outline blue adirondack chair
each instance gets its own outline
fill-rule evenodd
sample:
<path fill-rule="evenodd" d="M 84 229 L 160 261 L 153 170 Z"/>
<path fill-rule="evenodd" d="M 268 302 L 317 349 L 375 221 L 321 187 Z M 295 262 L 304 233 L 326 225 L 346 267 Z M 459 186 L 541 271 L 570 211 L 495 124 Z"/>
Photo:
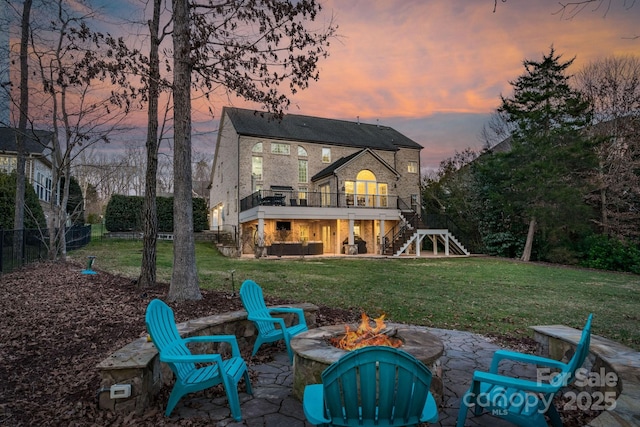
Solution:
<path fill-rule="evenodd" d="M 248 314 L 248 319 L 254 323 L 257 329 L 258 335 L 253 348 L 252 356 L 255 355 L 260 346 L 265 343 L 274 342 L 280 340 L 284 340 L 288 353 L 290 361 L 293 361 L 293 354 L 290 344 L 290 339 L 294 336 L 300 333 L 308 330 L 303 310 L 299 308 L 288 307 L 268 308 L 265 303 L 261 287 L 251 280 L 245 280 L 242 285 L 240 291 L 240 296 L 244 307 Z M 271 316 L 278 313 L 296 313 L 298 322 L 287 328 L 283 318 Z"/>
<path fill-rule="evenodd" d="M 554 427 L 561 427 L 563 423 L 552 401 L 553 397 L 563 388 L 574 381 L 576 372 L 582 366 L 589 351 L 592 318 L 594 314 L 590 314 L 585 325 L 575 352 L 571 359 L 566 363 L 552 359 L 505 350 L 498 350 L 494 355 L 489 372 L 474 371 L 472 383 L 470 388 L 462 398 L 456 427 L 464 427 L 469 407 L 473 409 L 475 415 L 480 415 L 484 412 L 503 418 L 519 426 L 533 426 L 548 427 L 544 414 L 549 417 Z M 557 370 L 557 374 L 548 382 L 537 381 L 508 377 L 498 373 L 499 365 L 502 360 L 508 360 L 524 363 L 528 363 Z"/>
<path fill-rule="evenodd" d="M 307 385 L 304 390 L 303 399 L 303 407 L 306 418 L 312 425 L 329 426 L 413 426 L 419 423 L 437 422 L 438 418 L 437 405 L 430 391 L 432 373 L 424 364 L 411 355 L 401 350 L 384 346 L 368 346 L 349 352 L 322 372 L 322 384 Z"/>
<path fill-rule="evenodd" d="M 148 333 L 159 352 L 161 362 L 167 363 L 175 375 L 175 384 L 170 395 L 164 416 L 169 416 L 180 399 L 186 394 L 206 389 L 220 384 L 224 386 L 233 418 L 237 421 L 241 421 L 241 411 L 237 387 L 240 379 L 244 377 L 248 394 L 252 394 L 251 386 L 246 364 L 241 356 L 235 336 L 231 335 L 181 337 L 176 327 L 173 310 L 161 300 L 155 299 L 148 304 L 145 318 Z M 229 344 L 233 355 L 227 359 L 223 359 L 220 354 L 192 354 L 186 344 L 195 342 L 225 342 Z"/>

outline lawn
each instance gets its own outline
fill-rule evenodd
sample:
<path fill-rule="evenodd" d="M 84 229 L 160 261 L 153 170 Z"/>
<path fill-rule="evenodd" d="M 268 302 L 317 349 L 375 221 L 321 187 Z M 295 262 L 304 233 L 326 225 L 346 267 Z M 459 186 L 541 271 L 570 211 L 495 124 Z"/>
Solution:
<path fill-rule="evenodd" d="M 640 276 L 634 275 L 529 263 L 486 257 L 452 258 L 390 259 L 360 258 L 297 258 L 281 259 L 225 258 L 209 243 L 196 243 L 196 253 L 200 286 L 204 288 L 231 291 L 238 289 L 244 279 L 253 279 L 263 287 L 265 293 L 289 299 L 342 308 L 356 308 L 374 317 L 385 312 L 387 320 L 451 329 L 467 330 L 485 334 L 532 335 L 529 325 L 564 324 L 581 329 L 589 312 L 594 314 L 593 333 L 640 350 Z M 142 241 L 96 240 L 86 247 L 68 255 L 82 264 L 88 255 L 96 255 L 95 269 L 134 278 L 139 275 L 142 255 Z M 171 242 L 158 242 L 158 281 L 169 282 L 171 277 L 172 247 Z"/>

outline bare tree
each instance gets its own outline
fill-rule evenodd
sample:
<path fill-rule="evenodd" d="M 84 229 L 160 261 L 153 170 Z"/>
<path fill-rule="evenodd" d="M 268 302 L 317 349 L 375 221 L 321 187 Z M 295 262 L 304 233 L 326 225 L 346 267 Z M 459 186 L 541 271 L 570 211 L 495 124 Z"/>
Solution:
<path fill-rule="evenodd" d="M 66 257 L 65 227 L 67 218 L 66 212 L 72 163 L 78 154 L 93 144 L 109 141 L 109 136 L 122 129 L 124 119 L 130 108 L 130 98 L 135 95 L 135 89 L 123 73 L 124 67 L 136 59 L 131 52 L 122 52 L 119 48 L 123 45 L 120 41 L 90 30 L 86 23 L 94 16 L 91 10 L 84 15 L 76 15 L 64 0 L 59 0 L 55 3 L 55 10 L 48 29 L 40 31 L 37 39 L 32 37 L 31 48 L 38 61 L 38 69 L 43 91 L 47 95 L 46 104 L 49 108 L 49 116 L 54 134 L 59 137 L 54 139 L 54 157 L 53 182 L 57 197 L 52 197 L 51 204 L 52 215 L 49 221 L 49 254 L 51 258 Z M 103 47 L 110 49 L 109 53 L 101 56 Z"/>
<path fill-rule="evenodd" d="M 632 8 L 636 5 L 636 0 L 578 0 L 576 1 L 565 2 L 559 1 L 556 8 L 552 13 L 552 15 L 556 15 L 565 20 L 572 20 L 585 11 L 599 13 L 604 17 L 608 15 L 615 3 L 618 5 L 624 10 L 628 10 Z M 622 37 L 624 39 L 639 39 L 640 35 L 635 34 Z M 493 12 L 496 12 L 498 4 L 498 0 L 494 0 Z M 508 0 L 500 0 L 503 4 Z"/>
<path fill-rule="evenodd" d="M 191 73 L 193 68 L 190 49 L 191 45 L 189 11 L 189 0 L 173 0 L 173 13 L 174 29 L 173 36 L 174 58 L 173 76 L 174 122 L 174 173 L 176 177 L 174 184 L 174 258 L 171 283 L 167 297 L 169 301 L 198 300 L 202 298 L 198 283 L 195 253 L 195 238 L 193 234 L 193 216 L 192 193 L 191 155 Z"/>
<path fill-rule="evenodd" d="M 219 88 L 261 105 L 266 109 L 281 115 L 290 102 L 284 90 L 295 93 L 319 78 L 317 62 L 326 55 L 330 39 L 337 29 L 331 23 L 319 30 L 310 30 L 322 6 L 314 0 L 295 2 L 280 0 L 231 1 L 188 2 L 184 0 L 173 0 L 174 80 L 174 225 L 174 266 L 168 300 L 200 299 L 196 272 L 192 209 L 191 142 L 190 92 L 193 72 L 193 82 L 208 98 Z M 279 89 L 281 83 L 289 83 L 285 90 Z"/>
<path fill-rule="evenodd" d="M 146 166 L 143 214 L 143 226 L 144 230 L 143 245 L 143 256 L 138 284 L 141 287 L 148 287 L 156 284 L 157 234 L 158 230 L 157 207 L 157 188 L 156 183 L 158 167 L 158 156 L 160 143 L 159 132 L 158 108 L 160 92 L 163 86 L 160 75 L 160 69 L 159 48 L 165 33 L 160 34 L 160 20 L 162 0 L 153 0 L 153 16 L 149 23 L 150 43 L 148 89 L 148 116 L 146 146 Z"/>
<path fill-rule="evenodd" d="M 25 191 L 26 180 L 25 173 L 26 156 L 25 149 L 25 143 L 28 119 L 29 92 L 28 81 L 28 51 L 32 0 L 25 0 L 23 4 L 21 27 L 20 56 L 20 88 L 19 121 L 16 143 L 17 158 L 16 169 L 16 187 L 14 221 L 14 229 L 15 229 L 13 246 L 15 254 L 22 254 L 22 240 L 20 233 L 24 233 Z"/>
<path fill-rule="evenodd" d="M 588 98 L 594 110 L 594 121 L 590 129 L 601 141 L 597 147 L 599 165 L 596 177 L 597 193 L 590 194 L 589 201 L 600 210 L 600 220 L 598 224 L 603 233 L 621 238 L 640 238 L 640 177 L 637 172 L 640 168 L 640 58 L 633 56 L 621 56 L 597 60 L 585 66 L 575 77 L 575 83 L 580 91 Z"/>

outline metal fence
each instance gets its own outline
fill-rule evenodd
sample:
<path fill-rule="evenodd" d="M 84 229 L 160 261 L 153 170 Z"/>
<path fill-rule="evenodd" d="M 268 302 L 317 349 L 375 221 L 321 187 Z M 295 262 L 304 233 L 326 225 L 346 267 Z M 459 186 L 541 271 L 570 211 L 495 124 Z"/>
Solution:
<path fill-rule="evenodd" d="M 48 253 L 49 235 L 47 230 L 34 229 L 16 230 L 4 230 L 0 229 L 0 274 L 7 273 L 27 264 L 42 260 L 47 259 Z M 91 241 L 91 226 L 76 226 L 65 229 L 67 251 L 78 249 L 83 247 Z M 15 245 L 16 241 L 22 241 L 22 251 L 18 251 Z"/>

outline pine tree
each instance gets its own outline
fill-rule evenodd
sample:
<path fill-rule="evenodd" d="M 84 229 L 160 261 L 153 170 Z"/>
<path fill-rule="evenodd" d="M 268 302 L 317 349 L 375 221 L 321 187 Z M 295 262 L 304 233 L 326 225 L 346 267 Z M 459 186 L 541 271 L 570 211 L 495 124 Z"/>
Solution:
<path fill-rule="evenodd" d="M 509 98 L 501 97 L 502 103 L 497 112 L 504 115 L 513 129 L 510 151 L 503 153 L 490 154 L 478 169 L 480 178 L 485 188 L 484 195 L 490 199 L 487 203 L 493 208 L 509 215 L 509 225 L 512 231 L 526 230 L 526 239 L 521 258 L 526 261 L 530 259 L 535 236 L 541 238 L 537 248 L 543 252 L 567 243 L 586 228 L 593 213 L 584 202 L 588 174 L 595 166 L 595 154 L 583 130 L 590 118 L 590 105 L 579 92 L 571 88 L 567 71 L 575 58 L 563 63 L 552 47 L 540 62 L 524 60 L 525 73 L 512 83 L 513 95 Z M 500 230 L 500 221 L 494 221 L 493 226 Z"/>

